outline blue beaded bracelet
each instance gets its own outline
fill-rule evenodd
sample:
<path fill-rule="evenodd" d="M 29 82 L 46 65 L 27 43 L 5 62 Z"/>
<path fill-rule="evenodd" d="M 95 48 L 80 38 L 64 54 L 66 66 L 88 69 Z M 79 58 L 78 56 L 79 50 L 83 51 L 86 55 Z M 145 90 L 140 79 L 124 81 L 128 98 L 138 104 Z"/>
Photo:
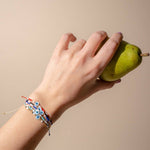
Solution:
<path fill-rule="evenodd" d="M 41 119 L 41 122 L 44 122 L 49 128 L 49 123 L 47 123 L 48 119 L 46 122 L 46 118 L 44 112 L 44 110 L 43 112 L 40 106 L 37 107 L 37 104 L 36 106 L 31 102 L 27 99 L 25 103 L 25 108 L 31 110 L 33 114 L 34 114 L 36 119 Z"/>
<path fill-rule="evenodd" d="M 50 127 L 53 123 L 48 114 L 40 104 L 41 103 L 33 101 L 31 98 L 28 98 L 24 96 L 22 96 L 22 98 L 26 98 L 25 104 L 24 104 L 26 109 L 30 110 L 32 113 L 33 114 L 34 114 L 36 119 L 38 120 L 40 119 L 43 124 L 44 122 L 49 130 L 49 137 L 50 135 Z"/>

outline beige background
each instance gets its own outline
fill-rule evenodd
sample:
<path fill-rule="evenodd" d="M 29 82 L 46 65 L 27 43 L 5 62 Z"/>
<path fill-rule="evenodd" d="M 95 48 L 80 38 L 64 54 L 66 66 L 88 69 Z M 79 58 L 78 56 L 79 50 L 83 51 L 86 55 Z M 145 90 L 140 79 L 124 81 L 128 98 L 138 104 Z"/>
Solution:
<path fill-rule="evenodd" d="M 28 96 L 38 85 L 42 79 L 43 73 L 51 55 L 60 37 L 63 33 L 70 32 L 74 33 L 78 39 L 82 38 L 86 39 L 94 32 L 98 30 L 105 30 L 110 35 L 115 32 L 122 32 L 125 40 L 140 47 L 144 53 L 150 49 L 150 42 L 149 38 L 150 32 L 150 4 L 149 0 L 100 0 L 24 0 L 0 0 L 0 92 L 0 112 L 11 110 L 21 106 L 25 101 L 19 97 L 22 95 Z M 51 138 L 47 134 L 36 149 L 38 150 L 45 150 L 49 149 L 58 150 L 141 150 L 150 150 L 150 102 L 149 98 L 150 78 L 149 80 L 150 72 L 149 66 L 150 64 L 150 58 L 144 58 L 142 64 L 136 69 L 123 78 L 121 83 L 116 85 L 111 89 L 104 91 L 98 92 L 79 104 L 67 110 L 51 128 Z M 2 126 L 14 113 L 0 117 L 0 126 Z"/>

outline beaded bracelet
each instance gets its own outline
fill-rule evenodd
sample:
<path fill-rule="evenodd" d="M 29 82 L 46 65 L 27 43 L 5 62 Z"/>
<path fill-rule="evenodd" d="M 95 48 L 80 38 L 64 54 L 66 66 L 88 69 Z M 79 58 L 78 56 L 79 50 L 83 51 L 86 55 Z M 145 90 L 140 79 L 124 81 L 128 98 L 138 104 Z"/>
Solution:
<path fill-rule="evenodd" d="M 24 104 L 26 109 L 30 110 L 32 113 L 33 114 L 34 114 L 36 119 L 38 120 L 40 119 L 42 123 L 46 123 L 45 124 L 49 130 L 49 137 L 50 135 L 50 127 L 53 123 L 52 120 L 51 120 L 49 115 L 48 114 L 40 104 L 41 103 L 33 101 L 31 98 L 24 97 L 26 96 L 21 96 L 21 97 L 26 99 L 25 104 Z"/>

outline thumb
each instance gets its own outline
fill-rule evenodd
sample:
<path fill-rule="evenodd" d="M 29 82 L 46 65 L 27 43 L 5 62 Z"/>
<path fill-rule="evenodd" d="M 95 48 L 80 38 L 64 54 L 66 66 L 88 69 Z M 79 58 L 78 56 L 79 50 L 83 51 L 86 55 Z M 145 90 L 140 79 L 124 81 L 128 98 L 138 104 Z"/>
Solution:
<path fill-rule="evenodd" d="M 121 81 L 121 79 L 119 79 L 115 81 L 113 81 L 109 82 L 111 81 L 106 81 L 99 79 L 101 80 L 96 80 L 95 83 L 94 87 L 93 87 L 95 92 L 96 91 L 112 88 L 114 85 L 114 84 L 122 82 Z"/>

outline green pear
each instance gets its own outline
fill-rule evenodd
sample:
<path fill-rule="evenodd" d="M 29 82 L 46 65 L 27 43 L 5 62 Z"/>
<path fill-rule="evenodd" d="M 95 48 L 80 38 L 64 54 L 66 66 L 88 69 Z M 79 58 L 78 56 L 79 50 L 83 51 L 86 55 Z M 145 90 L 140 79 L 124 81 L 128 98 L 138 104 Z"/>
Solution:
<path fill-rule="evenodd" d="M 149 56 L 149 53 L 142 54 L 140 48 L 125 41 L 121 41 L 121 42 L 115 54 L 102 73 L 99 78 L 105 81 L 114 81 L 119 79 L 134 69 L 141 64 L 142 60 L 142 56 Z"/>

